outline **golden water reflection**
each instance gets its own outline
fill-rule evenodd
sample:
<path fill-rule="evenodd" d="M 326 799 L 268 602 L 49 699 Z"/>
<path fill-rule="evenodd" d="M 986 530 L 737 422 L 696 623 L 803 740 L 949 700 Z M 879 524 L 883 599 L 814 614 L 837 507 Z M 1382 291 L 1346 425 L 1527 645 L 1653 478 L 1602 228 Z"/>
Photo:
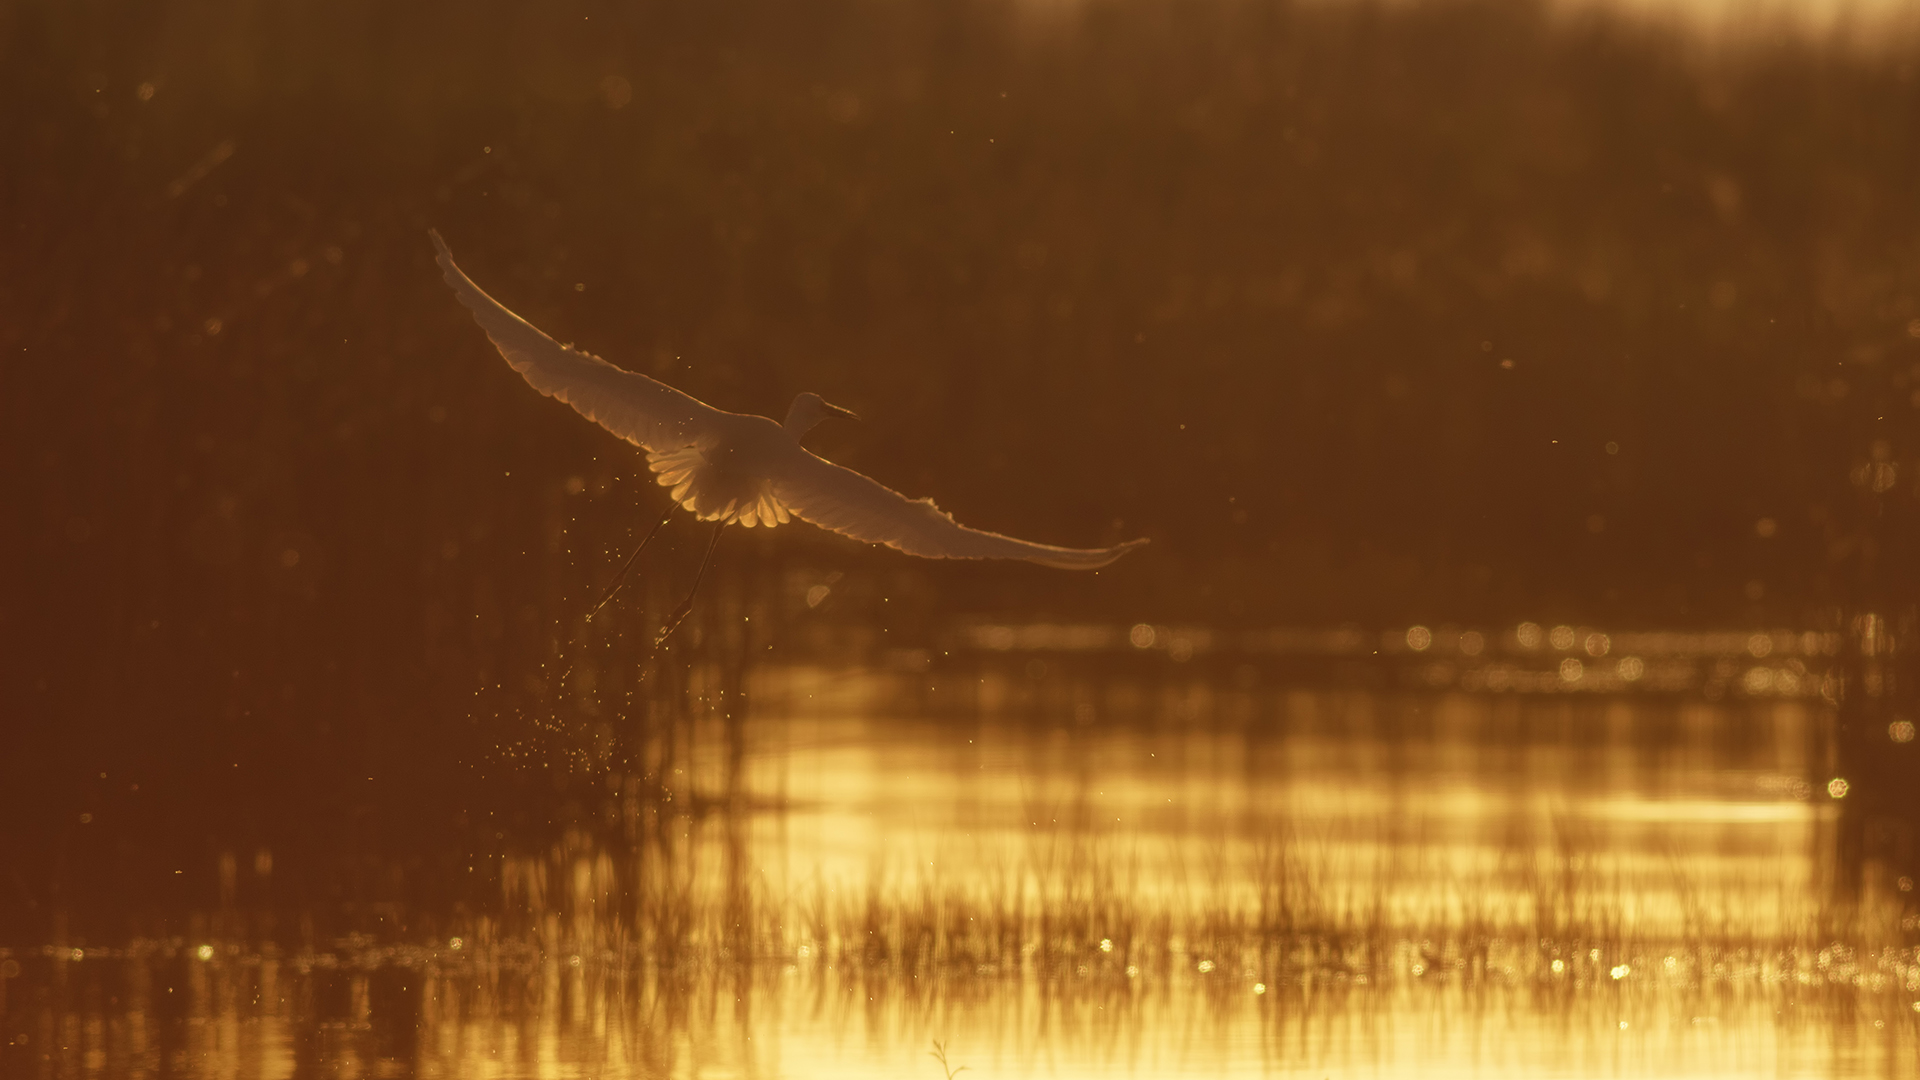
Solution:
<path fill-rule="evenodd" d="M 8 956 L 1 1008 L 10 1076 L 430 1077 L 937 1076 L 932 1039 L 979 1076 L 1238 1075 L 1906 1075 L 1914 1071 L 1920 968 L 1900 932 L 1900 891 L 1872 876 L 1860 895 L 1836 887 L 1838 802 L 1813 785 L 1828 741 L 1825 703 L 1245 688 L 1171 682 L 1142 689 L 1165 706 L 1140 719 L 989 712 L 935 721 L 887 709 L 907 675 L 848 677 L 800 670 L 758 677 L 751 722 L 714 715 L 691 724 L 660 796 L 626 781 L 602 829 L 577 829 L 551 851 L 501 861 L 497 909 L 448 921 L 443 932 L 289 946 L 218 937 L 143 941 L 123 949 L 34 949 Z"/>

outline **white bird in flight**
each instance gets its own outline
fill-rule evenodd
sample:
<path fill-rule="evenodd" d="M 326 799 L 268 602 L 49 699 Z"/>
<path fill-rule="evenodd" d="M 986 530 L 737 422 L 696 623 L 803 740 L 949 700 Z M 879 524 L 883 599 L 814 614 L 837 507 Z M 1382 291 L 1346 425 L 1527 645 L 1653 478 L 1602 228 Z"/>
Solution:
<path fill-rule="evenodd" d="M 729 524 L 772 527 L 797 518 L 860 541 L 886 545 L 920 558 L 1020 559 L 1062 569 L 1099 569 L 1149 541 L 1143 538 L 1104 548 L 1078 549 L 1036 543 L 962 526 L 928 499 L 911 499 L 857 472 L 821 459 L 801 446 L 801 439 L 828 415 L 855 415 L 808 391 L 795 397 L 783 424 L 762 416 L 718 410 L 675 388 L 556 341 L 490 297 L 459 270 L 438 231 L 429 230 L 446 281 L 511 367 L 540 393 L 566 403 L 582 415 L 642 449 L 660 485 L 670 488 L 672 503 L 621 570 L 594 610 L 604 606 L 633 562 L 678 505 L 699 519 L 717 523 L 693 587 L 696 592 L 722 529 Z M 691 608 L 693 591 L 670 618 L 660 640 L 670 635 Z"/>

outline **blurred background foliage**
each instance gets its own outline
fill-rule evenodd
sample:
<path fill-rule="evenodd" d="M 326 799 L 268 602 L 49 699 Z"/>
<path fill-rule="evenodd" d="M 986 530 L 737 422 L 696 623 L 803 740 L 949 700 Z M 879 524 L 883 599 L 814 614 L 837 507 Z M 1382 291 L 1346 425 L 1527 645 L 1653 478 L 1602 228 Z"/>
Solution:
<path fill-rule="evenodd" d="M 807 388 L 866 417 L 820 431 L 815 449 L 984 527 L 1069 545 L 1151 536 L 1155 545 L 1095 578 L 1025 566 L 926 565 L 799 528 L 727 538 L 704 641 L 742 611 L 766 611 L 757 650 L 809 620 L 922 640 L 954 615 L 1260 625 L 1547 619 L 1658 626 L 1816 623 L 1881 596 L 1912 596 L 1913 429 L 1920 398 L 1920 92 L 1909 38 L 1850 44 L 1766 34 L 1709 43 L 1620 16 L 1517 0 L 1008 3 L 962 0 L 291 3 L 19 1 L 0 10 L 0 542 L 11 563 L 0 587 L 0 805 L 14 912 L 36 908 L 67 866 L 178 861 L 222 835 L 336 837 L 378 852 L 444 850 L 478 804 L 541 806 L 540 731 L 577 732 L 592 710 L 556 687 L 592 591 L 663 503 L 632 450 L 531 391 L 500 362 L 437 278 L 424 230 L 437 226 L 482 287 L 548 331 L 729 409 L 776 414 Z M 690 578 L 700 531 L 682 527 L 598 654 L 639 664 L 646 618 Z M 835 602 L 813 611 L 793 598 L 837 573 Z M 81 810 L 126 824 L 82 831 Z"/>

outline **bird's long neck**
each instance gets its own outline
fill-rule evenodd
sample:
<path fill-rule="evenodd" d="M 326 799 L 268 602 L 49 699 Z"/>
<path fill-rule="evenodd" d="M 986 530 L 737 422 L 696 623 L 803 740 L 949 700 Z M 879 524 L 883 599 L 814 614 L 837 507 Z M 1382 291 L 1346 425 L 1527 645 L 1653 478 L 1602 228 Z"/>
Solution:
<path fill-rule="evenodd" d="M 824 414 L 811 399 L 800 397 L 793 402 L 782 426 L 786 433 L 797 442 L 824 419 Z"/>

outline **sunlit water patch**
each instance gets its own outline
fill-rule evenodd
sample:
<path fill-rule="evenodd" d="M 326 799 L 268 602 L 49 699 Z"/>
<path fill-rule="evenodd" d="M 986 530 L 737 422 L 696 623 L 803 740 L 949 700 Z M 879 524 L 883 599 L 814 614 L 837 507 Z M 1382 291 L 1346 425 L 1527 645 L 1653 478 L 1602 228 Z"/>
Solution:
<path fill-rule="evenodd" d="M 211 912 L 202 933 L 107 950 L 71 944 L 11 950 L 2 962 L 8 1076 L 940 1076 L 932 1043 L 978 1075 L 1895 1075 L 1913 1071 L 1920 969 L 1902 937 L 1898 887 L 1841 890 L 1835 827 L 1842 801 L 1814 785 L 1831 707 L 1817 696 L 1684 697 L 1267 687 L 1184 668 L 1089 676 L 1058 658 L 1038 675 L 1021 659 L 908 671 L 767 670 L 752 681 L 753 718 L 694 717 L 655 781 L 609 775 L 605 818 L 542 852 L 508 855 L 480 868 L 498 891 L 486 914 L 438 913 L 415 930 L 330 941 L 218 929 L 243 923 Z M 976 707 L 933 709 L 942 683 L 968 685 Z"/>

